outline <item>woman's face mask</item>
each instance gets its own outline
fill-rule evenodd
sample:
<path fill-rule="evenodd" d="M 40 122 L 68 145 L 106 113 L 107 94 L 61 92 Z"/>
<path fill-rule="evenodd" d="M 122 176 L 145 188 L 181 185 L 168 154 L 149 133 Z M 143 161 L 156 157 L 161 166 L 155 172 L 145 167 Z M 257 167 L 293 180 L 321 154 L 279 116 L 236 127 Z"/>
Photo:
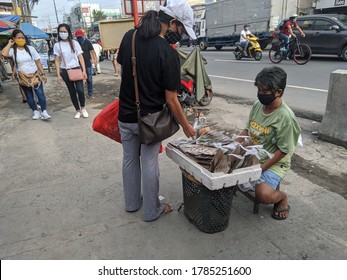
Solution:
<path fill-rule="evenodd" d="M 169 44 L 175 44 L 181 40 L 182 36 L 179 32 L 175 32 L 170 29 L 168 29 L 165 35 L 165 38 Z"/>
<path fill-rule="evenodd" d="M 59 32 L 59 35 L 62 40 L 64 40 L 68 39 L 69 36 L 67 32 Z"/>
<path fill-rule="evenodd" d="M 22 47 L 26 44 L 26 40 L 21 38 L 19 39 L 15 39 L 14 42 L 15 42 L 17 46 Z"/>

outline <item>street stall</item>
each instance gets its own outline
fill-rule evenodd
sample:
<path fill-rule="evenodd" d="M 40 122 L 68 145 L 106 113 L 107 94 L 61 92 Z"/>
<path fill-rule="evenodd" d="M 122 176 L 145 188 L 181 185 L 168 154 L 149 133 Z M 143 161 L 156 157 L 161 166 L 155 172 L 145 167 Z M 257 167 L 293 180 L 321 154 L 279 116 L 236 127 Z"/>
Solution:
<path fill-rule="evenodd" d="M 239 186 L 245 185 L 249 185 L 247 191 L 251 188 L 250 182 L 254 182 L 260 178 L 262 172 L 260 167 L 259 160 L 266 151 L 260 145 L 242 145 L 234 140 L 237 136 L 229 137 L 215 130 L 209 130 L 195 140 L 185 139 L 179 139 L 171 141 L 166 148 L 166 155 L 178 165 L 182 172 L 183 198 L 184 213 L 187 218 L 191 222 L 200 230 L 207 233 L 213 233 L 225 230 L 228 227 L 233 197 Z"/>

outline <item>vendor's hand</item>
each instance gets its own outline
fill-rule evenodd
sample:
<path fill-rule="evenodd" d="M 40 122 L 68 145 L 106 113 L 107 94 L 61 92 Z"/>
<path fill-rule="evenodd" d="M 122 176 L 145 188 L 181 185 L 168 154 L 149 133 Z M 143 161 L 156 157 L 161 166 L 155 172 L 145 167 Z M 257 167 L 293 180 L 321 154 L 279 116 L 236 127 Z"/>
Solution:
<path fill-rule="evenodd" d="M 63 80 L 61 76 L 59 75 L 57 78 L 57 80 L 58 84 L 62 84 Z"/>
<path fill-rule="evenodd" d="M 185 134 L 188 138 L 196 136 L 196 132 L 194 128 L 190 125 L 187 127 L 183 128 L 183 130 Z"/>

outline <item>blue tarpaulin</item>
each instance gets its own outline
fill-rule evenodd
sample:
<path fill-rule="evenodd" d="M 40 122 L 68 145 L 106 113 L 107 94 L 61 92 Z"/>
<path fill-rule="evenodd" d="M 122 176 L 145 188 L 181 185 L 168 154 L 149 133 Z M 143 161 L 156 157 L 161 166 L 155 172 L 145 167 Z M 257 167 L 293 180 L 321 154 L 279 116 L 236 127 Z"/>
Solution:
<path fill-rule="evenodd" d="M 21 17 L 16 15 L 0 15 L 0 18 L 14 23 L 18 23 L 20 21 Z"/>
<path fill-rule="evenodd" d="M 20 25 L 20 29 L 22 30 L 25 35 L 32 39 L 49 39 L 49 35 L 40 29 L 36 27 L 29 23 L 21 23 Z"/>

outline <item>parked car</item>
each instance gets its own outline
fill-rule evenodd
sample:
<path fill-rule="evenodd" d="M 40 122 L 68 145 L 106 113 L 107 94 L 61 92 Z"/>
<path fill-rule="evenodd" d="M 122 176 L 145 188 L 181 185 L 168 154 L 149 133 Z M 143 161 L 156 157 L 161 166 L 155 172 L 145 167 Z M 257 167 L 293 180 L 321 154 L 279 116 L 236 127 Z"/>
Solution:
<path fill-rule="evenodd" d="M 297 18 L 297 22 L 300 27 L 306 35 L 305 38 L 301 38 L 300 41 L 301 43 L 309 45 L 311 49 L 313 54 L 319 54 L 336 55 L 340 57 L 345 61 L 347 61 L 347 16 L 340 14 L 318 14 L 314 15 L 301 16 Z M 294 32 L 297 36 L 300 33 L 294 29 Z"/>

